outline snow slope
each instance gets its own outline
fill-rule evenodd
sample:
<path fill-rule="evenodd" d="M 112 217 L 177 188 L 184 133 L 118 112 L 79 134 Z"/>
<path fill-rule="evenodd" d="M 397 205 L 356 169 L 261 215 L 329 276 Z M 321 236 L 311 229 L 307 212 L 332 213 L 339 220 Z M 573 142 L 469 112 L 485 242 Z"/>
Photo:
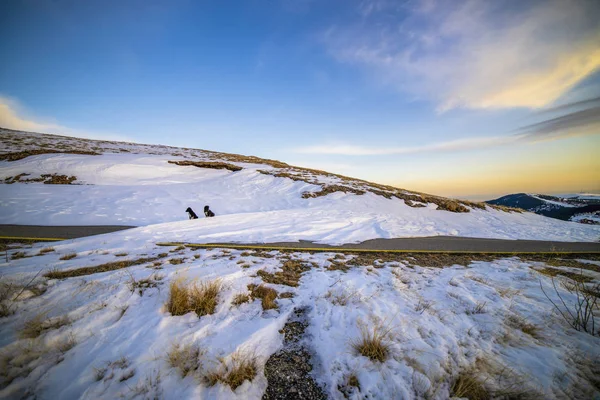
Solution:
<path fill-rule="evenodd" d="M 484 210 L 473 207 L 470 212 L 458 213 L 438 209 L 437 204 L 423 203 L 424 207 L 409 207 L 403 199 L 386 197 L 369 192 L 361 195 L 336 191 L 326 196 L 303 198 L 304 193 L 318 192 L 323 185 L 340 183 L 340 179 L 325 173 L 303 180 L 272 176 L 263 172 L 283 170 L 261 162 L 231 162 L 228 157 L 199 150 L 166 148 L 161 146 L 137 145 L 132 144 L 92 146 L 96 141 L 83 141 L 78 150 L 105 151 L 100 155 L 60 154 L 32 155 L 16 161 L 0 161 L 0 180 L 27 174 L 22 179 L 35 179 L 44 174 L 76 176 L 75 185 L 47 185 L 39 182 L 0 184 L 0 224 L 60 225 L 137 225 L 167 224 L 148 228 L 161 240 L 176 239 L 202 242 L 219 241 L 256 241 L 260 242 L 310 240 L 334 244 L 380 238 L 450 235 L 469 237 L 571 241 L 597 241 L 600 237 L 600 227 L 555 220 L 530 213 L 505 212 L 488 207 Z M 238 171 L 175 165 L 167 161 L 191 159 L 223 160 L 244 168 Z M 185 208 L 191 207 L 199 214 L 207 203 L 217 215 L 216 219 L 186 222 Z M 29 143 L 3 147 L 4 152 L 28 150 L 34 145 Z M 56 137 L 44 134 L 38 142 L 47 141 Z"/>
<path fill-rule="evenodd" d="M 312 375 L 330 399 L 447 399 L 461 371 L 486 383 L 488 388 L 514 393 L 517 398 L 597 398 L 600 394 L 593 384 L 600 362 L 600 338 L 570 328 L 543 293 L 542 288 L 555 303 L 560 302 L 550 277 L 536 272 L 546 264 L 512 258 L 470 262 L 439 268 L 428 267 L 422 262 L 400 255 L 396 261 L 360 261 L 346 272 L 329 268 L 336 263 L 349 263 L 356 256 L 328 253 L 261 253 L 219 249 L 197 250 L 156 247 L 152 229 L 139 229 L 56 243 L 50 251 L 39 255 L 48 244 L 9 250 L 10 262 L 0 261 L 2 288 L 13 287 L 9 300 L 1 301 L 13 312 L 0 323 L 0 398 L 73 399 L 260 399 L 267 386 L 265 367 L 271 355 L 281 348 L 283 339 L 280 330 L 297 309 L 306 309 L 308 325 L 301 340 L 312 355 Z M 223 285 L 214 314 L 199 317 L 193 312 L 174 317 L 165 309 L 170 284 L 176 280 L 209 282 L 219 278 Z M 279 309 L 263 310 L 259 299 L 237 306 L 231 303 L 235 295 L 249 292 L 246 285 L 263 283 L 259 271 L 277 272 L 288 258 L 311 266 L 295 287 L 270 283 L 277 292 L 293 294 L 276 300 Z M 235 354 L 252 354 L 257 360 L 257 376 L 233 390 L 225 384 L 210 385 L 205 378 L 223 362 L 231 362 Z M 379 326 L 386 330 L 385 340 L 390 346 L 390 356 L 384 362 L 372 361 L 353 350 L 352 344 L 361 337 L 361 329 Z M 46 279 L 42 275 L 49 271 L 64 271 L 142 257 L 163 258 L 124 269 L 63 279 Z M 174 345 L 196 345 L 203 350 L 194 370 L 185 378 L 167 360 Z M 28 322 L 41 318 L 46 327 L 37 338 L 20 338 Z M 563 302 L 571 307 L 577 299 L 576 294 L 557 284 Z M 600 271 L 577 270 L 597 284 L 600 280 Z M 131 285 L 145 279 L 155 284 L 142 291 Z M 348 384 L 351 375 L 356 377 L 360 388 Z M 194 221 L 173 224 L 182 227 Z M 26 258 L 14 258 L 21 251 Z M 60 260 L 70 253 L 74 258 Z M 591 267 L 600 263 L 590 260 Z"/>

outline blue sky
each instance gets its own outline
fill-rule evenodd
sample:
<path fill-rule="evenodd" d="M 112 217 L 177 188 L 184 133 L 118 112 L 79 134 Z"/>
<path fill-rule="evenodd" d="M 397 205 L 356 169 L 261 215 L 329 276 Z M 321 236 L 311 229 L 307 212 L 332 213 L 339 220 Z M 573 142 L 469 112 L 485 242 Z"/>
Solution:
<path fill-rule="evenodd" d="M 567 192 L 600 190 L 600 137 L 600 103 L 577 101 L 600 98 L 600 21 L 600 4 L 595 1 L 400 1 L 378 0 L 348 1 L 285 0 L 281 1 L 84 1 L 40 0 L 0 2 L 0 87 L 0 127 L 70 135 L 165 144 L 261 156 L 430 193 L 467 198 L 486 198 L 517 191 Z M 529 126 L 560 117 L 559 123 Z"/>

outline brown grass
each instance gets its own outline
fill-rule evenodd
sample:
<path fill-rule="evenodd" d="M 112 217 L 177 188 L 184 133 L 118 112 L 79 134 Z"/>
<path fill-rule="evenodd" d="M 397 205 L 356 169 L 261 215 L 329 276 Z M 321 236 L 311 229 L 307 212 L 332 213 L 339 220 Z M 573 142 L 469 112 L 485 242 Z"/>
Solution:
<path fill-rule="evenodd" d="M 391 352 L 391 345 L 388 339 L 390 328 L 386 328 L 380 324 L 376 324 L 370 329 L 362 324 L 361 329 L 361 338 L 351 342 L 352 348 L 358 353 L 368 358 L 372 361 L 385 362 L 388 358 Z"/>
<path fill-rule="evenodd" d="M 50 279 L 61 279 L 82 276 L 111 271 L 151 262 L 161 258 L 160 254 L 159 256 L 150 258 L 141 258 L 134 260 L 127 260 L 112 262 L 91 267 L 86 267 L 62 271 L 54 269 L 43 275 Z"/>
<path fill-rule="evenodd" d="M 481 381 L 476 377 L 475 371 L 462 371 L 456 378 L 452 384 L 450 391 L 451 395 L 458 398 L 466 398 L 470 400 L 487 400 L 491 398 L 491 394 L 486 389 Z"/>
<path fill-rule="evenodd" d="M 52 247 L 46 247 L 48 248 L 43 248 L 39 251 L 38 255 L 42 255 L 50 252 L 54 252 L 56 250 Z"/>
<path fill-rule="evenodd" d="M 232 304 L 236 306 L 238 306 L 244 303 L 246 303 L 250 301 L 250 295 L 246 293 L 239 293 L 235 295 L 232 301 Z"/>
<path fill-rule="evenodd" d="M 61 327 L 70 323 L 70 320 L 66 317 L 60 317 L 51 319 L 47 319 L 46 313 L 41 313 L 26 322 L 19 333 L 20 338 L 35 338 L 39 336 L 44 332 L 48 330 L 57 329 Z"/>
<path fill-rule="evenodd" d="M 514 315 L 510 315 L 505 319 L 505 323 L 510 327 L 514 329 L 518 329 L 522 331 L 522 332 L 535 338 L 539 338 L 539 330 L 537 326 L 533 324 L 528 323 L 522 316 Z"/>
<path fill-rule="evenodd" d="M 556 268 L 547 267 L 540 269 L 534 269 L 536 272 L 552 277 L 559 275 L 564 276 L 575 281 L 585 283 L 594 280 L 589 276 L 574 272 L 561 270 Z"/>
<path fill-rule="evenodd" d="M 183 263 L 184 262 L 184 258 L 173 258 L 169 260 L 169 263 L 173 265 L 178 265 Z"/>
<path fill-rule="evenodd" d="M 0 160 L 15 161 L 23 159 L 27 157 L 36 155 L 45 154 L 71 154 L 94 155 L 99 155 L 101 154 L 89 151 L 74 150 L 64 151 L 48 149 L 49 150 L 42 149 L 37 150 L 32 150 L 1 154 L 0 155 Z"/>
<path fill-rule="evenodd" d="M 77 257 L 77 254 L 75 253 L 69 253 L 60 257 L 60 260 L 70 260 Z"/>
<path fill-rule="evenodd" d="M 201 358 L 206 352 L 198 346 L 188 344 L 186 345 L 174 344 L 167 355 L 167 361 L 172 368 L 177 368 L 181 374 L 182 379 L 195 372 L 201 368 Z"/>
<path fill-rule="evenodd" d="M 243 353 L 236 353 L 232 355 L 229 364 L 222 360 L 219 368 L 207 374 L 206 378 L 209 385 L 212 386 L 220 382 L 229 386 L 234 391 L 247 380 L 251 382 L 256 377 L 258 369 L 257 360 L 255 356 Z"/>
<path fill-rule="evenodd" d="M 214 313 L 218 302 L 218 296 L 222 289 L 222 284 L 220 280 L 215 280 L 210 282 L 204 282 L 192 285 L 190 289 L 190 305 L 199 317 L 212 314 Z"/>
<path fill-rule="evenodd" d="M 282 270 L 274 273 L 270 273 L 260 269 L 257 273 L 266 283 L 278 284 L 297 287 L 302 274 L 311 268 L 295 260 L 287 260 L 282 266 Z"/>
<path fill-rule="evenodd" d="M 27 257 L 25 253 L 26 252 L 17 252 L 12 255 L 11 259 L 15 260 L 18 259 L 26 258 Z"/>
<path fill-rule="evenodd" d="M 226 169 L 234 172 L 242 170 L 243 168 L 236 165 L 231 164 L 223 162 L 199 161 L 191 161 L 186 160 L 182 161 L 168 161 L 168 163 L 183 166 L 193 166 L 201 168 L 224 169 Z"/>
<path fill-rule="evenodd" d="M 218 296 L 222 288 L 222 284 L 219 280 L 197 283 L 198 282 L 185 283 L 182 278 L 171 281 L 169 296 L 166 306 L 168 311 L 173 315 L 184 315 L 193 310 L 200 317 L 206 315 L 213 314 L 218 303 Z"/>
<path fill-rule="evenodd" d="M 264 285 L 257 285 L 251 284 L 247 286 L 251 293 L 250 295 L 252 299 L 260 298 L 263 310 L 274 309 L 278 309 L 278 306 L 276 302 L 276 299 L 278 295 L 277 291 Z"/>

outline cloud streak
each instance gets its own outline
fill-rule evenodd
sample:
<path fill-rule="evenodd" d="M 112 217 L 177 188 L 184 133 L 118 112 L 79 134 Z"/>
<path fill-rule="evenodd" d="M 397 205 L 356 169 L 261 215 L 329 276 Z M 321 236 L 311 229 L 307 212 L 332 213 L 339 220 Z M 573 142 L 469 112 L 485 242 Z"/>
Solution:
<path fill-rule="evenodd" d="M 83 138 L 105 140 L 124 141 L 131 142 L 132 140 L 124 136 L 107 133 L 91 132 L 74 129 L 52 122 L 40 120 L 39 118 L 24 116 L 23 108 L 14 100 L 4 97 L 0 97 L 0 127 L 21 131 L 56 134 Z"/>
<path fill-rule="evenodd" d="M 547 110 L 549 112 L 572 110 L 568 113 L 557 116 L 519 128 L 511 135 L 487 137 L 474 137 L 419 146 L 399 147 L 368 147 L 353 145 L 338 145 L 334 144 L 299 148 L 295 152 L 309 154 L 344 155 L 350 156 L 399 155 L 438 152 L 450 152 L 465 151 L 514 144 L 528 144 L 577 136 L 600 134 L 600 97 L 592 99 L 574 102 Z"/>
<path fill-rule="evenodd" d="M 460 107 L 480 109 L 491 109 L 516 107 L 541 108 L 551 104 L 574 86 L 600 69 L 600 2 L 593 0 L 548 0 L 504 1 L 500 2 L 467 0 L 448 1 L 428 0 L 401 3 L 394 1 L 372 0 L 361 2 L 355 22 L 331 27 L 323 36 L 323 42 L 331 54 L 339 61 L 361 66 L 386 86 L 393 86 L 416 97 L 434 101 L 439 111 Z"/>

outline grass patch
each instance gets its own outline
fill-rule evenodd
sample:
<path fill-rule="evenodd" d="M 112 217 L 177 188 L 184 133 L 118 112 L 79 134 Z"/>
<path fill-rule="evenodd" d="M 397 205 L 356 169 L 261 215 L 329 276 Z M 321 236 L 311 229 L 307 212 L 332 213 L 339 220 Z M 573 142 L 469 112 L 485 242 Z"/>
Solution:
<path fill-rule="evenodd" d="M 391 328 L 386 328 L 381 324 L 377 324 L 370 329 L 362 324 L 361 329 L 361 337 L 351 343 L 352 348 L 359 354 L 368 358 L 372 361 L 385 362 L 388 358 L 391 352 L 391 344 L 388 339 Z"/>
<path fill-rule="evenodd" d="M 160 256 L 149 258 L 141 258 L 133 260 L 126 260 L 102 264 L 97 266 L 80 268 L 61 271 L 62 270 L 54 269 L 43 275 L 50 279 L 64 279 L 66 278 L 82 276 L 111 271 L 151 262 L 155 261 L 161 258 L 161 254 Z"/>
<path fill-rule="evenodd" d="M 17 252 L 12 255 L 11 258 L 13 260 L 20 259 L 28 257 L 27 256 L 25 252 Z"/>
<path fill-rule="evenodd" d="M 539 338 L 539 330 L 537 326 L 533 324 L 528 323 L 522 316 L 514 315 L 509 315 L 505 320 L 505 324 L 514 329 L 518 329 L 522 331 L 522 332 L 535 338 Z"/>
<path fill-rule="evenodd" d="M 232 304 L 236 306 L 238 306 L 244 303 L 246 303 L 250 301 L 250 295 L 246 293 L 239 293 L 235 295 L 232 301 Z"/>
<path fill-rule="evenodd" d="M 182 166 L 193 166 L 201 168 L 222 169 L 226 169 L 233 172 L 239 171 L 243 169 L 243 168 L 236 165 L 223 162 L 207 161 L 193 161 L 185 160 L 183 161 L 168 161 L 168 163 L 177 165 Z"/>
<path fill-rule="evenodd" d="M 51 319 L 47 319 L 45 313 L 41 313 L 26 322 L 23 327 L 19 333 L 20 338 L 35 338 L 40 336 L 43 332 L 54 329 L 57 329 L 63 326 L 70 324 L 70 320 L 66 317 L 60 317 Z"/>
<path fill-rule="evenodd" d="M 23 159 L 30 156 L 45 154 L 71 154 L 94 155 L 100 155 L 99 153 L 88 151 L 74 150 L 64 151 L 48 149 L 39 149 L 37 150 L 31 150 L 1 154 L 0 155 L 0 160 L 15 161 Z"/>
<path fill-rule="evenodd" d="M 115 256 L 118 257 L 123 257 L 128 255 L 128 253 L 124 252 L 119 252 L 121 253 L 116 253 Z"/>
<path fill-rule="evenodd" d="M 169 260 L 169 263 L 173 265 L 178 265 L 183 263 L 184 262 L 184 258 L 173 258 Z"/>
<path fill-rule="evenodd" d="M 477 302 L 474 306 L 467 308 L 466 313 L 466 314 L 470 315 L 486 313 L 486 309 L 485 307 L 487 303 L 488 302 L 482 301 L 481 302 Z"/>
<path fill-rule="evenodd" d="M 295 260 L 287 260 L 282 266 L 282 270 L 274 273 L 270 273 L 260 269 L 257 273 L 266 283 L 278 284 L 297 287 L 302 274 L 311 268 Z"/>
<path fill-rule="evenodd" d="M 548 267 L 540 269 L 533 269 L 537 272 L 547 276 L 554 277 L 558 275 L 564 276 L 577 282 L 585 283 L 593 280 L 592 278 L 586 275 L 583 275 L 582 270 L 578 273 L 574 272 L 561 270 L 556 268 Z"/>
<path fill-rule="evenodd" d="M 206 353 L 199 346 L 190 344 L 184 345 L 174 344 L 167 355 L 167 360 L 170 366 L 179 370 L 182 378 L 183 378 L 195 372 L 201 368 L 201 357 Z"/>
<path fill-rule="evenodd" d="M 264 285 L 259 285 L 251 284 L 247 286 L 251 293 L 250 296 L 253 300 L 258 298 L 261 299 L 261 302 L 263 310 L 278 309 L 278 306 L 276 302 L 276 299 L 278 295 L 277 291 Z"/>
<path fill-rule="evenodd" d="M 70 254 L 66 254 L 60 257 L 60 260 L 70 260 L 77 257 L 77 254 L 75 253 L 68 253 Z"/>
<path fill-rule="evenodd" d="M 218 383 L 222 383 L 228 385 L 234 391 L 247 380 L 251 382 L 256 377 L 258 369 L 257 361 L 256 357 L 248 354 L 240 353 L 234 353 L 228 363 L 221 359 L 221 366 L 215 370 L 208 373 L 206 377 L 207 381 L 210 386 L 213 386 Z"/>
<path fill-rule="evenodd" d="M 43 248 L 39 251 L 38 255 L 43 255 L 52 252 L 53 252 L 56 250 L 52 247 L 46 247 L 48 248 Z"/>
<path fill-rule="evenodd" d="M 166 306 L 168 311 L 173 315 L 183 315 L 194 310 L 199 317 L 206 315 L 213 314 L 218 303 L 218 296 L 223 287 L 219 280 L 208 282 L 196 283 L 198 282 L 186 283 L 182 279 L 178 279 L 171 282 L 169 296 Z"/>
<path fill-rule="evenodd" d="M 477 377 L 474 371 L 462 371 L 456 378 L 451 385 L 450 392 L 452 396 L 459 398 L 466 398 L 470 400 L 487 400 L 491 398 L 491 394 L 486 389 L 481 381 Z"/>

